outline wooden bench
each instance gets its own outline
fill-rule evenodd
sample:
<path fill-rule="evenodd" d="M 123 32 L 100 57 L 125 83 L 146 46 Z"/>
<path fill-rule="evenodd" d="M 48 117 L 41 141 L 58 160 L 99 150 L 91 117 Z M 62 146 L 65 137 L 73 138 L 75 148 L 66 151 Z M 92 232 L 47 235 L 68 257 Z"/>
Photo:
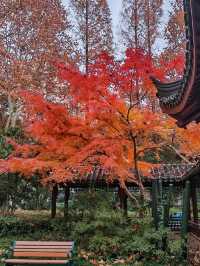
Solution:
<path fill-rule="evenodd" d="M 20 265 L 57 265 L 66 265 L 70 266 L 73 265 L 72 257 L 74 250 L 74 242 L 70 241 L 66 242 L 52 242 L 46 241 L 48 242 L 40 241 L 15 241 L 11 247 L 7 257 L 1 261 L 7 266 Z"/>

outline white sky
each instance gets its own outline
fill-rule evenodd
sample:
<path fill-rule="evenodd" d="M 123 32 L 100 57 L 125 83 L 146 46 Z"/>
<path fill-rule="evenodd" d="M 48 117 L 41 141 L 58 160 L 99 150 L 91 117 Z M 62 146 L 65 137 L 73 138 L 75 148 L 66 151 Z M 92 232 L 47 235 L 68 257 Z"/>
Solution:
<path fill-rule="evenodd" d="M 120 12 L 122 5 L 122 0 L 108 0 L 108 2 L 110 6 L 112 15 L 112 19 L 114 27 L 116 28 L 118 23 L 119 23 Z"/>

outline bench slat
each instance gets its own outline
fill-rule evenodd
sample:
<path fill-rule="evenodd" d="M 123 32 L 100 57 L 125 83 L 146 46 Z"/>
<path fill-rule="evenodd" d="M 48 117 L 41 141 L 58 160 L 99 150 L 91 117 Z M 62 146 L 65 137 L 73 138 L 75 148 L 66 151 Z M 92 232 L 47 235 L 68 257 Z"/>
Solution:
<path fill-rule="evenodd" d="M 65 258 L 69 257 L 70 254 L 66 252 L 62 253 L 56 252 L 30 252 L 26 251 L 28 252 L 15 252 L 13 253 L 13 257 L 38 257 L 43 258 L 41 257 L 48 258 Z"/>
<path fill-rule="evenodd" d="M 34 265 L 32 264 L 39 265 L 44 264 L 48 265 L 53 264 L 57 265 L 60 264 L 65 265 L 70 261 L 66 260 L 33 260 L 17 259 L 8 259 L 4 260 L 4 263 L 16 265 L 14 264 L 30 264 Z"/>
<path fill-rule="evenodd" d="M 41 245 L 49 246 L 53 246 L 51 245 L 58 246 L 72 245 L 75 243 L 72 241 L 64 241 L 66 242 L 58 241 L 16 241 L 15 244 L 15 246 L 20 245 L 36 245 L 43 246 Z"/>
<path fill-rule="evenodd" d="M 45 245 L 47 246 L 41 245 L 32 245 L 34 246 L 30 245 L 26 245 L 28 246 L 22 245 L 21 245 L 14 246 L 14 249 L 36 249 L 40 248 L 45 249 L 72 249 L 73 247 L 73 245 L 57 246 L 51 246 Z"/>
<path fill-rule="evenodd" d="M 71 253 L 74 247 L 74 242 L 72 241 L 20 241 L 16 241 L 11 247 L 13 251 L 12 254 L 12 258 L 3 260 L 6 266 L 7 265 L 47 265 L 45 266 L 52 265 L 68 265 L 69 261 L 70 260 L 66 260 L 71 256 Z"/>
<path fill-rule="evenodd" d="M 27 248 L 28 249 L 22 248 L 16 248 L 15 247 L 14 252 L 50 252 L 63 253 L 65 252 L 66 253 L 71 251 L 71 249 L 66 249 L 68 248 L 64 249 L 49 249 L 37 248 L 33 249 Z"/>

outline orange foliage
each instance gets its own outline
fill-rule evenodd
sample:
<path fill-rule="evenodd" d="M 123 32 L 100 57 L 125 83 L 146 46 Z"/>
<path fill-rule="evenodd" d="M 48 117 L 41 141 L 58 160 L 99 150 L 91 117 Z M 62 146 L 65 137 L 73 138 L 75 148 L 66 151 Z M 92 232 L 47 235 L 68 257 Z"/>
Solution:
<path fill-rule="evenodd" d="M 199 157 L 200 143 L 199 134 L 200 136 L 200 125 L 195 123 L 191 123 L 187 128 L 188 129 L 183 129 L 177 128 L 176 131 L 176 141 L 178 142 L 179 146 L 180 152 L 185 155 L 188 159 L 193 160 Z"/>
<path fill-rule="evenodd" d="M 141 51 L 128 49 L 125 60 L 122 64 L 105 54 L 102 54 L 91 68 L 91 73 L 87 76 L 75 69 L 70 65 L 58 65 L 60 78 L 69 84 L 67 106 L 46 101 L 41 95 L 23 91 L 21 95 L 25 103 L 25 113 L 24 117 L 25 131 L 31 139 L 27 144 L 21 145 L 15 144 L 15 150 L 7 161 L 0 160 L 1 168 L 8 169 L 12 172 L 19 172 L 28 177 L 38 171 L 41 175 L 44 183 L 55 181 L 56 183 L 71 181 L 82 178 L 96 166 L 101 167 L 107 174 L 109 183 L 116 177 L 122 184 L 128 179 L 141 185 L 140 174 L 147 175 L 152 164 L 145 162 L 144 157 L 146 151 L 153 149 L 158 149 L 171 134 L 171 124 L 159 113 L 153 113 L 148 107 L 148 95 L 154 94 L 154 89 L 149 76 L 155 74 L 158 69 L 154 67 L 149 57 Z M 135 97 L 138 88 L 134 81 L 137 74 L 140 85 L 144 89 L 143 99 Z"/>

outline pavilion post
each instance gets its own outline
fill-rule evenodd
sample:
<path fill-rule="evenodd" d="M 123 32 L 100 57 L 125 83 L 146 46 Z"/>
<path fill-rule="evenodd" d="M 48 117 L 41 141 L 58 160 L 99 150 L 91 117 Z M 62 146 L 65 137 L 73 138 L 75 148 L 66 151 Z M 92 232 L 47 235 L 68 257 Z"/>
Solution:
<path fill-rule="evenodd" d="M 190 209 L 190 193 L 191 189 L 190 186 L 190 182 L 188 179 L 185 184 L 185 186 L 183 194 L 183 206 L 182 211 L 183 209 L 182 214 L 182 223 L 181 234 L 182 238 L 186 238 L 185 237 L 188 231 L 188 224 Z"/>
<path fill-rule="evenodd" d="M 128 214 L 128 200 L 127 202 L 128 198 L 128 197 L 124 191 L 124 205 L 123 203 L 124 211 L 124 215 L 127 216 Z"/>
<path fill-rule="evenodd" d="M 119 188 L 118 192 L 120 203 L 120 208 L 124 211 L 124 215 L 127 216 L 128 212 L 128 208 L 127 201 L 128 198 L 126 194 L 124 189 L 120 187 Z"/>
<path fill-rule="evenodd" d="M 58 193 L 58 185 L 56 185 L 58 184 L 54 185 L 52 191 L 51 206 L 51 218 L 55 218 L 56 216 L 56 204 Z"/>
<path fill-rule="evenodd" d="M 171 204 L 173 189 L 173 184 L 170 184 L 169 187 L 169 191 L 167 200 L 164 206 L 163 223 L 165 227 L 167 227 L 169 223 L 170 208 Z"/>
<path fill-rule="evenodd" d="M 197 186 L 193 185 L 191 187 L 191 195 L 192 203 L 193 217 L 193 221 L 196 223 L 198 223 L 198 213 L 197 198 L 197 192 L 196 187 Z"/>
<path fill-rule="evenodd" d="M 70 192 L 70 188 L 67 184 L 65 187 L 64 185 L 64 218 L 67 218 L 68 214 L 69 202 Z"/>
<path fill-rule="evenodd" d="M 158 229 L 159 222 L 158 207 L 158 197 L 157 180 L 154 180 L 152 183 L 152 214 L 154 222 L 154 224 L 157 231 Z"/>
<path fill-rule="evenodd" d="M 118 194 L 120 206 L 120 209 L 124 208 L 123 207 L 123 190 L 120 186 L 118 189 Z"/>

